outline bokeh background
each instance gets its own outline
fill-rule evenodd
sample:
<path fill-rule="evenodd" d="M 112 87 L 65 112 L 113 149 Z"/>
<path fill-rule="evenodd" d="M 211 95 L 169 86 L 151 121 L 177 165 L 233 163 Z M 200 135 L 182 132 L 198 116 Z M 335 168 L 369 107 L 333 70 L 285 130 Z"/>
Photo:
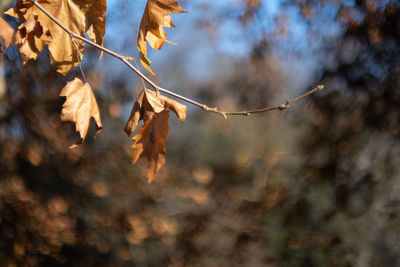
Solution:
<path fill-rule="evenodd" d="M 86 143 L 75 149 L 67 148 L 78 139 L 73 124 L 60 124 L 59 116 L 63 100 L 58 95 L 65 82 L 82 73 L 76 68 L 66 77 L 61 77 L 49 64 L 48 55 L 45 50 L 36 61 L 30 61 L 24 67 L 15 47 L 6 51 L 0 73 L 0 266 L 299 266 L 400 266 L 400 108 L 400 4 L 394 0 L 199 0 L 181 1 L 180 5 L 190 13 L 173 15 L 176 29 L 167 29 L 168 37 L 179 46 L 166 44 L 162 51 L 149 51 L 153 69 L 157 74 L 153 79 L 164 87 L 204 103 L 230 110 L 253 108 L 282 103 L 320 84 L 325 84 L 325 90 L 296 103 L 287 110 L 224 119 L 189 105 L 185 124 L 171 116 L 166 164 L 150 185 L 146 181 L 146 159 L 131 165 L 131 140 L 122 132 L 135 98 L 141 90 L 141 83 L 137 76 L 117 60 L 106 55 L 98 62 L 99 52 L 87 47 L 84 59 L 83 69 L 96 94 L 100 106 L 104 129 L 97 137 L 92 124 Z M 108 0 L 106 46 L 124 55 L 137 57 L 136 38 L 140 20 L 146 1 Z M 2 0 L 0 6 L 2 12 L 14 4 L 12 0 Z M 19 22 L 5 15 L 8 22 L 16 27 Z"/>

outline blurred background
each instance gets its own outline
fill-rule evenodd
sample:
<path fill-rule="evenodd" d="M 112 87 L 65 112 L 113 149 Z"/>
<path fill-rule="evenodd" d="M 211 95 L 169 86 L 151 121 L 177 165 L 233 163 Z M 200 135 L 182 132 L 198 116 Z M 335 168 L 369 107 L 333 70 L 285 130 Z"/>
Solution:
<path fill-rule="evenodd" d="M 218 0 L 183 0 L 178 3 L 190 13 L 173 15 L 174 29 L 167 29 L 168 39 L 179 45 L 166 44 L 161 51 L 148 51 L 156 77 L 151 77 L 164 87 L 209 105 L 231 110 L 253 108 L 282 103 L 322 83 L 326 89 L 292 105 L 288 110 L 225 119 L 189 105 L 187 119 L 184 124 L 171 115 L 166 164 L 150 185 L 146 180 L 146 159 L 131 165 L 131 140 L 122 132 L 135 98 L 141 90 L 140 79 L 118 60 L 106 55 L 98 62 L 99 52 L 87 46 L 83 69 L 97 96 L 104 128 L 96 137 L 93 124 L 84 144 L 75 149 L 68 149 L 78 138 L 73 124 L 60 124 L 60 112 L 64 99 L 57 96 L 66 82 L 81 74 L 77 67 L 66 78 L 59 75 L 49 63 L 47 51 L 42 52 L 37 61 L 29 61 L 24 67 L 16 48 L 6 50 L 0 70 L 0 266 L 273 266 L 400 266 L 400 108 L 400 4 L 394 0 Z M 105 46 L 125 55 L 137 57 L 136 39 L 140 20 L 146 1 L 109 0 Z M 1 11 L 7 10 L 15 1 L 1 0 Z M 6 15 L 6 20 L 16 28 L 19 22 Z"/>

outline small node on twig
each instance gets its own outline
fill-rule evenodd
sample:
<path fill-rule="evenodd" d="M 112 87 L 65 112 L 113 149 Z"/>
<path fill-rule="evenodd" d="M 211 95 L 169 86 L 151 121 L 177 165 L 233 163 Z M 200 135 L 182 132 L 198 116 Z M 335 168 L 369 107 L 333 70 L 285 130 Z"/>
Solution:
<path fill-rule="evenodd" d="M 133 57 L 127 56 L 122 57 L 128 61 L 135 61 L 135 59 Z"/>
<path fill-rule="evenodd" d="M 252 113 L 248 112 L 244 115 L 246 116 L 250 116 L 251 114 Z"/>
<path fill-rule="evenodd" d="M 318 88 L 318 90 L 323 90 L 325 86 L 323 85 L 319 85 Z"/>
<path fill-rule="evenodd" d="M 278 109 L 281 111 L 286 109 L 288 106 L 287 104 L 283 104 L 281 105 L 280 105 Z"/>

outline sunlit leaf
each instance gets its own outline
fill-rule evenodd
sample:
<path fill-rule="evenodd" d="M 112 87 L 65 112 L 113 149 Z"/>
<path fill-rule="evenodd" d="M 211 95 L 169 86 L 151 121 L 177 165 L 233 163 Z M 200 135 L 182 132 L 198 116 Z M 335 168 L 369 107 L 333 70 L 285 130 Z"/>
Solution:
<path fill-rule="evenodd" d="M 9 25 L 9 24 L 0 17 L 0 37 L 2 37 L 4 39 L 6 48 L 11 44 L 13 37 L 14 31 Z M 3 54 L 2 47 L 2 43 L 0 43 L 0 67 L 2 64 L 2 52 Z"/>
<path fill-rule="evenodd" d="M 11 44 L 13 36 L 14 31 L 10 25 L 0 17 L 0 37 L 2 37 L 5 41 L 6 49 Z"/>
<path fill-rule="evenodd" d="M 140 28 L 138 36 L 138 49 L 140 53 L 140 60 L 142 65 L 153 74 L 154 74 L 150 67 L 150 61 L 147 56 L 147 46 L 146 39 L 149 43 L 153 49 L 162 49 L 164 42 L 168 42 L 166 33 L 162 27 L 175 27 L 169 14 L 176 13 L 182 13 L 187 12 L 182 9 L 176 1 L 177 0 L 148 0 L 142 18 L 140 25 Z"/>
<path fill-rule="evenodd" d="M 83 142 L 86 136 L 89 126 L 90 118 L 93 117 L 96 123 L 97 128 L 97 132 L 102 129 L 102 125 L 98 106 L 95 97 L 89 84 L 87 83 L 84 84 L 80 79 L 76 78 L 74 80 L 68 83 L 61 91 L 60 96 L 65 96 L 67 99 L 63 106 L 61 114 L 61 120 L 64 122 L 71 122 L 75 123 L 76 127 L 76 131 L 80 133 L 81 139 L 79 143 Z"/>

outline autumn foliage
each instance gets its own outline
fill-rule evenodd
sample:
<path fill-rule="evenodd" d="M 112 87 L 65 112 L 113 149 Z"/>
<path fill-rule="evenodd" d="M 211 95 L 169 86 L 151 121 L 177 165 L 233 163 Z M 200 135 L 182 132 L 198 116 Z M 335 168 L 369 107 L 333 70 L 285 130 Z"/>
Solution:
<path fill-rule="evenodd" d="M 103 40 L 105 33 L 107 5 L 105 0 L 96 1 L 92 0 L 88 1 L 80 0 L 75 1 L 59 0 L 40 0 L 34 1 L 18 0 L 15 6 L 4 13 L 22 21 L 16 31 L 0 17 L 0 35 L 4 40 L 7 48 L 11 43 L 18 48 L 24 64 L 31 59 L 35 60 L 44 48 L 48 46 L 50 61 L 60 74 L 66 75 L 72 69 L 81 64 L 85 47 L 85 42 L 70 35 L 61 25 L 70 31 L 83 37 L 87 34 L 96 44 L 103 46 Z M 145 157 L 149 160 L 148 175 L 148 182 L 152 180 L 156 172 L 164 165 L 166 152 L 164 143 L 168 135 L 168 126 L 169 112 L 173 111 L 183 122 L 186 116 L 186 106 L 160 94 L 143 88 L 133 107 L 131 115 L 125 128 L 126 132 L 130 137 L 137 127 L 141 119 L 144 123 L 133 137 L 133 164 L 140 158 Z M 148 0 L 140 24 L 137 41 L 141 64 L 149 71 L 154 74 L 150 67 L 150 61 L 147 56 L 147 41 L 153 49 L 162 49 L 164 42 L 169 42 L 163 27 L 175 27 L 169 14 L 185 12 L 175 0 Z M 102 129 L 100 113 L 95 96 L 89 83 L 76 77 L 68 82 L 59 95 L 66 98 L 61 114 L 61 121 L 75 123 L 76 131 L 80 133 L 80 140 L 70 148 L 82 143 L 87 135 L 90 119 L 94 118 L 98 132 Z M 44 13 L 37 5 L 38 4 L 43 7 L 49 14 Z M 2 52 L 2 46 L 0 46 L 0 57 Z"/>
<path fill-rule="evenodd" d="M 147 69 L 152 73 L 150 66 L 151 61 L 147 57 L 147 46 L 146 39 L 149 43 L 153 49 L 162 49 L 164 42 L 171 42 L 166 39 L 167 36 L 163 28 L 164 27 L 175 27 L 171 20 L 172 19 L 169 13 L 179 13 L 186 12 L 178 4 L 175 0 L 163 0 L 159 1 L 155 0 L 148 0 L 140 25 L 140 28 L 138 38 L 138 47 L 140 54 L 140 60 L 143 66 Z"/>

